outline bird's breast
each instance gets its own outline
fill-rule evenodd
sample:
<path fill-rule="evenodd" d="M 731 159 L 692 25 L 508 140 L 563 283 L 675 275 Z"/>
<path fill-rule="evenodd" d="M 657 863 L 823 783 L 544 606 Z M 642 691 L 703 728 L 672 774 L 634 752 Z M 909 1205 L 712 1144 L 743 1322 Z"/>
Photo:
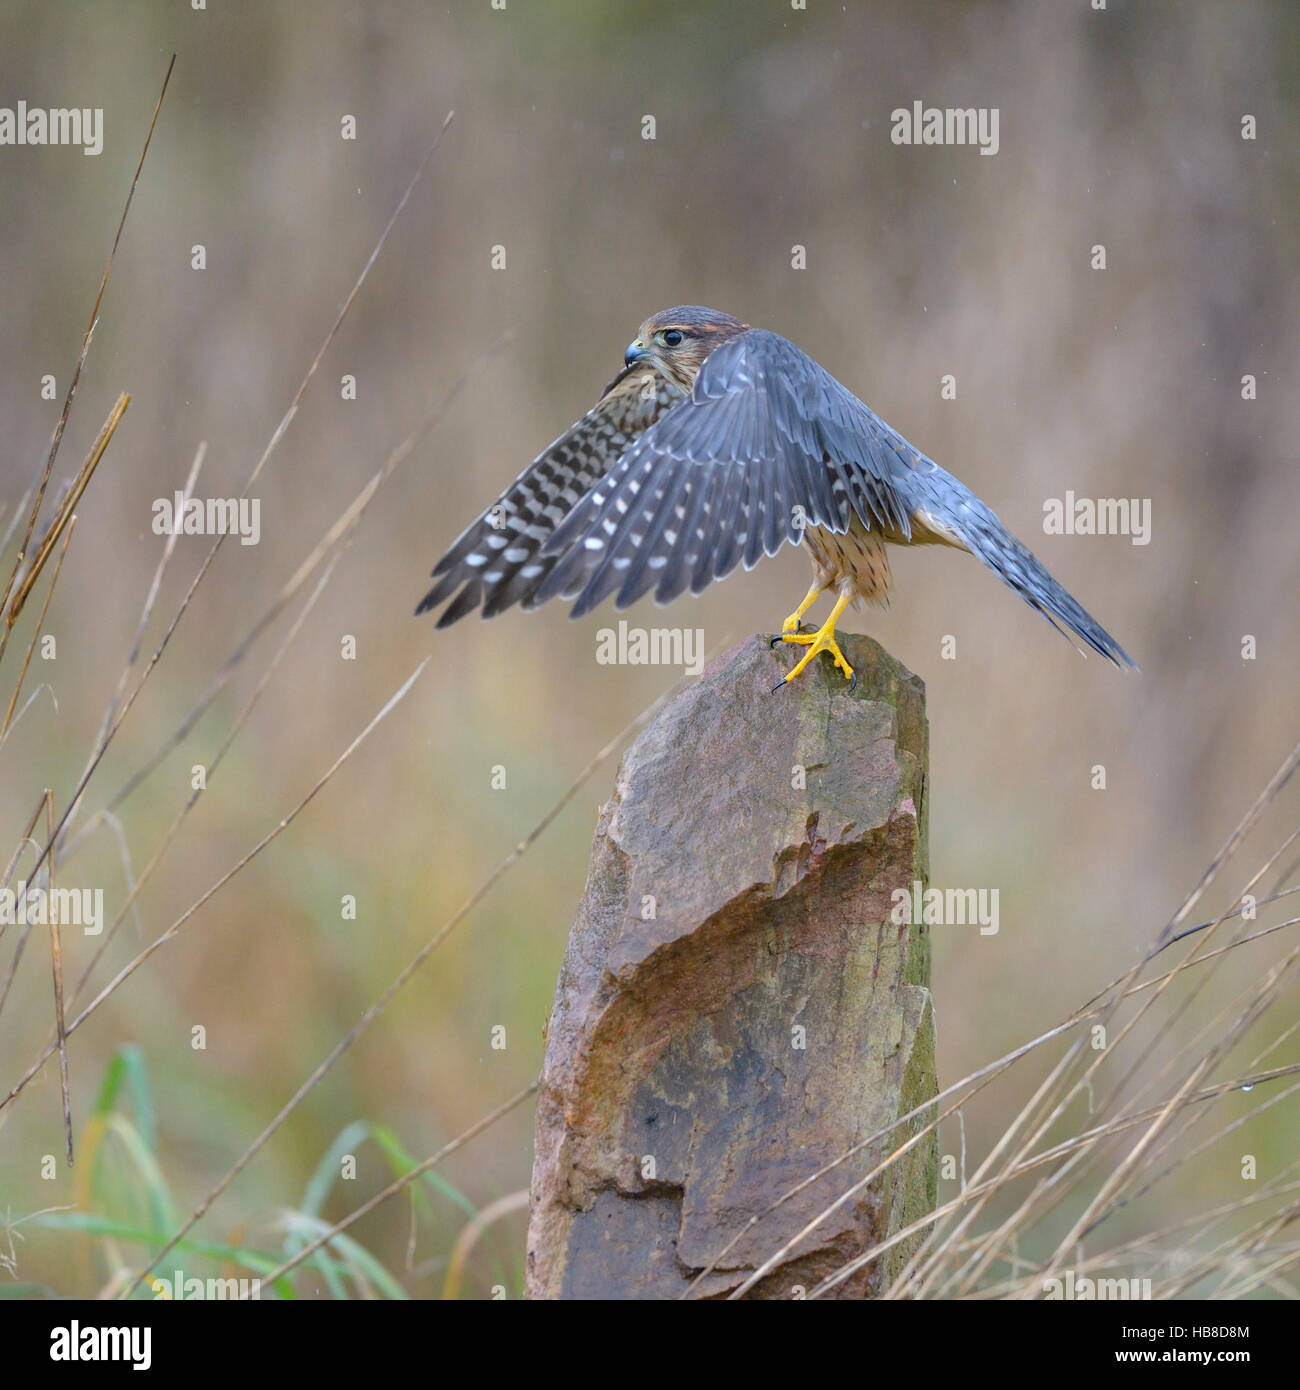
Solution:
<path fill-rule="evenodd" d="M 884 537 L 879 531 L 866 529 L 855 516 L 847 532 L 841 534 L 819 527 L 807 527 L 802 540 L 809 552 L 817 582 L 840 593 L 848 592 L 852 599 L 885 603 L 892 588 L 892 577 Z"/>

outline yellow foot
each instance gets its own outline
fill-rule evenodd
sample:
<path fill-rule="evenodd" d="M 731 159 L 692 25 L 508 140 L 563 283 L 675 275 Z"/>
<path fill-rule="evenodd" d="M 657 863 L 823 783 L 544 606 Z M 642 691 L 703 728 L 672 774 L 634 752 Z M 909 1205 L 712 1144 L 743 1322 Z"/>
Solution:
<path fill-rule="evenodd" d="M 770 646 L 774 648 L 778 643 L 792 635 L 797 635 L 803 632 L 805 626 L 801 621 L 805 612 L 813 605 L 822 590 L 822 585 L 814 583 L 794 612 L 783 620 L 781 634 L 771 639 Z"/>
<path fill-rule="evenodd" d="M 804 624 L 793 616 L 785 620 L 781 632 L 769 639 L 769 647 L 774 648 L 784 641 L 794 641 L 807 634 L 813 634 L 816 630 L 809 624 Z M 808 640 L 812 640 L 809 635 Z"/>
<path fill-rule="evenodd" d="M 850 681 L 850 691 L 855 689 L 857 681 L 856 674 L 843 655 L 834 637 L 834 623 L 833 618 L 814 633 L 806 634 L 792 630 L 783 632 L 780 641 L 808 646 L 809 650 L 774 689 L 779 690 L 799 676 L 819 652 L 828 652 L 832 654 L 835 667 L 839 668 Z"/>

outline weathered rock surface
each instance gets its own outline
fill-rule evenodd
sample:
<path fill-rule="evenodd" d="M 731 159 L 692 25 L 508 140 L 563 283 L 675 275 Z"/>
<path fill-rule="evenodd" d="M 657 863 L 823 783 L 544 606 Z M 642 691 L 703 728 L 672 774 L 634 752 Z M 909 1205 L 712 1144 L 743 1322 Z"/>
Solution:
<path fill-rule="evenodd" d="M 564 959 L 548 1033 L 538 1113 L 525 1286 L 531 1298 L 676 1298 L 754 1216 L 825 1164 L 936 1093 L 927 928 L 892 922 L 893 892 L 927 876 L 924 686 L 869 638 L 844 634 L 840 644 L 860 676 L 856 693 L 823 656 L 792 687 L 769 693 L 798 655 L 750 637 L 721 657 L 656 717 L 627 750 L 595 835 L 589 877 Z M 928 1139 L 805 1239 L 749 1296 L 791 1297 L 934 1206 L 937 1151 Z M 695 1293 L 724 1296 L 883 1156 L 874 1146 L 817 1181 L 741 1237 Z M 837 1297 L 864 1297 L 884 1288 L 914 1246 L 905 1243 L 838 1287 Z M 886 1153 L 915 1130 L 895 1130 Z"/>

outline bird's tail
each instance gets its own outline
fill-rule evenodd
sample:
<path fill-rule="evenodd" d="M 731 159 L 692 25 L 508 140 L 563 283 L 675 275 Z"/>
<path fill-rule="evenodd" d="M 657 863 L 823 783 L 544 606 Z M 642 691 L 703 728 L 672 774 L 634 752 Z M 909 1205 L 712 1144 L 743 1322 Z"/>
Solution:
<path fill-rule="evenodd" d="M 1027 602 L 1055 626 L 1080 638 L 1087 646 L 1121 667 L 1138 668 L 1117 641 L 1090 615 L 1023 544 L 1005 528 L 994 512 L 954 478 L 945 474 L 947 484 L 913 514 L 921 526 L 935 533 L 935 538 L 969 550 Z"/>

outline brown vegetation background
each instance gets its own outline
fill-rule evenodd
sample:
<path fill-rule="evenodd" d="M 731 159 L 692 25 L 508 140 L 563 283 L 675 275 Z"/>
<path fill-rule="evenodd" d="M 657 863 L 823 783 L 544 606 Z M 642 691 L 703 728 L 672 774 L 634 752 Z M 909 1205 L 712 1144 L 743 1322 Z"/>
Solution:
<path fill-rule="evenodd" d="M 432 564 L 464 525 L 601 391 L 643 317 L 676 302 L 704 302 L 790 336 L 916 444 L 972 486 L 1133 655 L 1140 676 L 1082 658 L 968 556 L 928 551 L 896 555 L 894 606 L 853 619 L 926 680 L 931 731 L 931 881 L 1001 890 L 1000 934 L 939 930 L 933 967 L 944 1084 L 1042 1030 L 1137 960 L 1296 736 L 1298 547 L 1296 9 L 1279 4 L 808 4 L 410 4 L 53 6 L 9 0 L 0 55 L 0 104 L 103 106 L 104 152 L 0 147 L 0 499 L 12 509 L 41 464 L 60 404 L 39 397 L 44 373 L 64 390 L 168 58 L 179 57 L 115 266 L 55 477 L 72 472 L 120 390 L 133 401 L 88 492 L 47 621 L 58 650 L 28 681 L 48 683 L 0 752 L 0 815 L 12 845 L 45 786 L 66 806 L 119 675 L 163 541 L 151 531 L 151 503 L 181 487 L 200 440 L 209 445 L 200 494 L 238 495 L 433 133 L 452 107 L 456 118 L 261 481 L 261 544 L 227 544 L 90 789 L 95 811 L 174 728 L 273 594 L 424 412 L 473 368 L 443 420 L 382 490 L 259 707 L 109 954 L 112 970 L 159 933 L 291 808 L 424 655 L 434 659 L 409 696 L 293 826 L 115 995 L 71 1041 L 73 1115 L 82 1126 L 113 1052 L 127 1041 L 142 1049 L 157 1111 L 159 1165 L 181 1212 L 188 1212 L 416 950 L 535 824 L 588 759 L 677 677 L 673 670 L 598 666 L 595 639 L 612 609 L 571 624 L 560 605 L 441 632 L 412 613 Z M 443 947 L 221 1200 L 201 1229 L 215 1240 L 268 1244 L 338 1131 L 358 1118 L 386 1125 L 422 1157 L 536 1076 L 554 982 L 611 761 Z M 102 885 L 111 917 L 264 669 L 291 615 L 262 640 L 197 728 L 62 871 L 63 881 Z M 0 1221 L 83 1199 L 64 1167 L 54 1065 L 0 1117 Z M 703 628 L 706 647 L 776 627 L 805 589 L 808 562 L 790 551 L 666 612 L 643 602 L 629 622 Z M 436 1293 L 464 1212 L 448 1201 L 422 1223 L 411 1272 L 404 1272 L 410 1208 L 396 1201 L 353 1230 L 418 1296 Z M 528 1183 L 532 1113 L 525 1106 L 450 1160 L 446 1176 L 479 1207 Z M 84 1295 L 110 1278 L 112 1250 L 31 1224 L 17 1245 L 17 1281 Z M 889 113 L 914 103 L 1000 108 L 1000 152 L 893 146 Z M 0 1092 L 28 1067 L 50 1029 L 48 957 L 32 946 L 0 1023 Z M 1044 536 L 1043 503 L 1065 493 L 1151 499 L 1153 538 Z M 1236 1195 L 1240 1152 L 1278 1161 L 1295 1143 L 1271 1115 L 1166 1186 L 1209 1205 Z M 471 1262 L 465 1293 L 517 1285 L 523 1216 L 516 1212 Z M 1031 1061 L 1020 1082 L 966 1116 L 970 1154 L 985 1152 L 1041 1073 Z M 209 547 L 182 537 L 149 634 L 150 651 Z M 340 1216 L 388 1180 L 384 1160 L 370 1146 L 325 1209 Z M 59 1179 L 40 1180 L 45 1153 L 59 1155 Z"/>

